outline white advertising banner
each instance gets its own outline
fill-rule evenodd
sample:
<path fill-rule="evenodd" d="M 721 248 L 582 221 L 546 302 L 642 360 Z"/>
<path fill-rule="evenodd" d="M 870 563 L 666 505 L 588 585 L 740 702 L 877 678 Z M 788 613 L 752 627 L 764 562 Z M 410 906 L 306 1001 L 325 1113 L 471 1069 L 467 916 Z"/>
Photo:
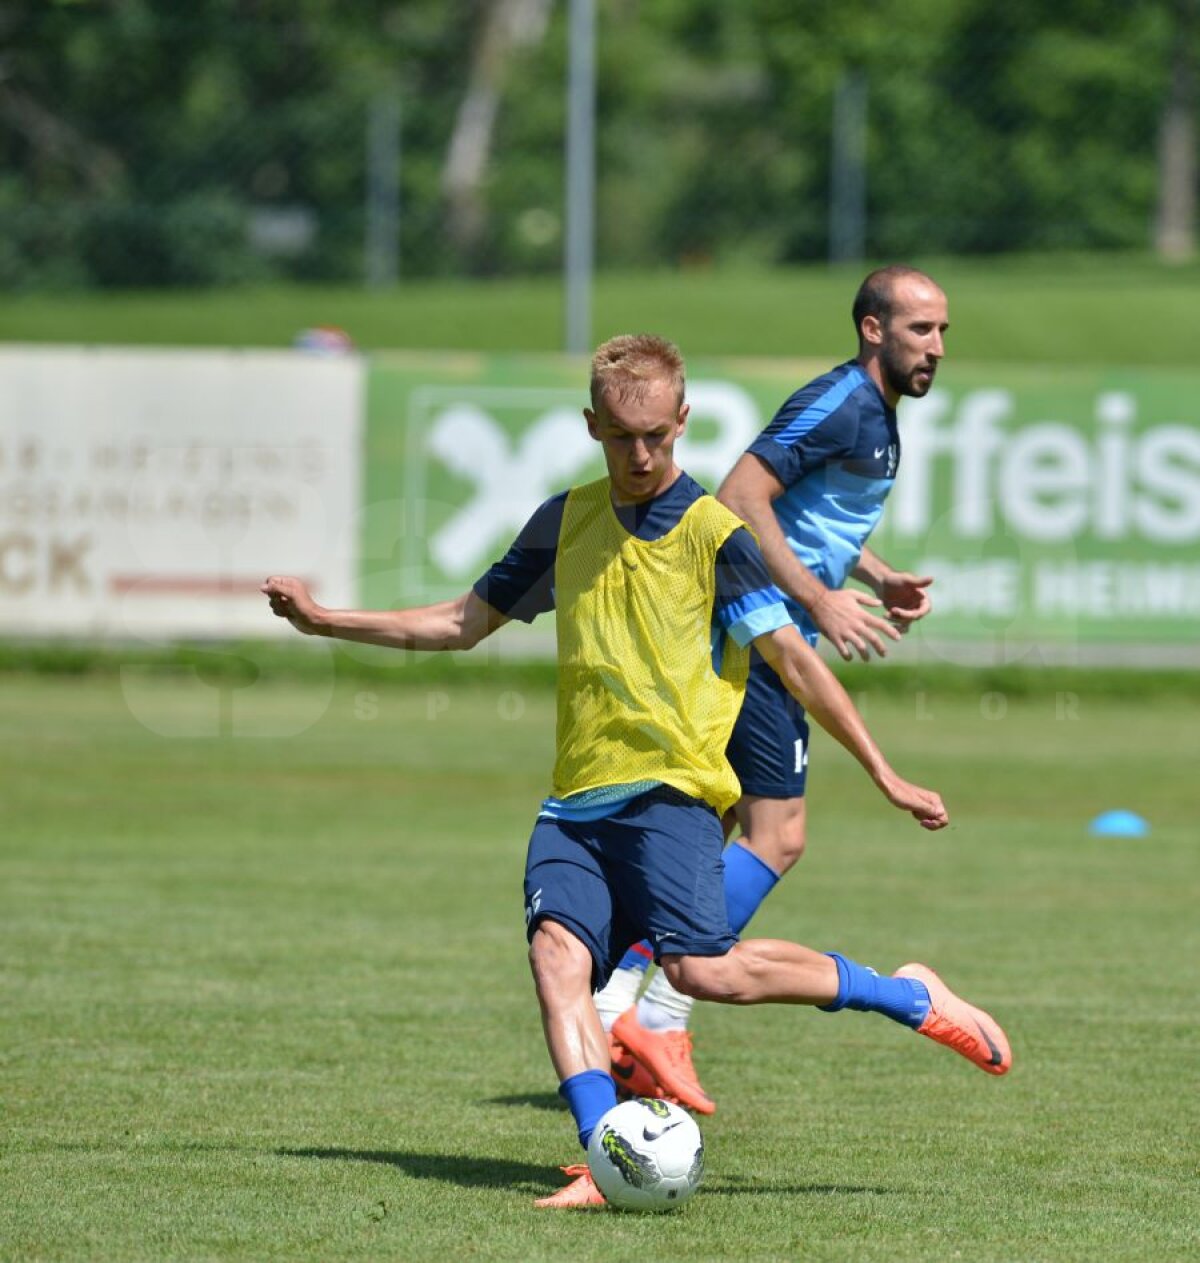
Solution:
<path fill-rule="evenodd" d="M 270 616 L 257 588 L 269 572 L 303 576 L 323 603 L 337 606 L 356 604 L 364 370 L 358 357 L 319 357 L 290 352 L 170 351 L 13 346 L 0 349 L 0 634 L 115 638 L 258 637 L 291 630 Z"/>

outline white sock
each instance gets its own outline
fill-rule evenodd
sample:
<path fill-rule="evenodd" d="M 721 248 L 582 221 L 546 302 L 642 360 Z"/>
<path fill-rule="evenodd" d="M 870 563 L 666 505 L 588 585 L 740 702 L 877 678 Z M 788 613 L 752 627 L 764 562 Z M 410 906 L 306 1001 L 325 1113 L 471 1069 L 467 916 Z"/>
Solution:
<path fill-rule="evenodd" d="M 614 970 L 606 986 L 594 995 L 595 1005 L 605 1032 L 609 1032 L 619 1016 L 637 1002 L 638 992 L 646 974 L 645 969 L 619 968 Z"/>
<path fill-rule="evenodd" d="M 664 972 L 660 970 L 638 1002 L 637 1015 L 639 1023 L 649 1031 L 686 1030 L 694 1001 L 692 997 L 684 996 L 671 986 Z"/>

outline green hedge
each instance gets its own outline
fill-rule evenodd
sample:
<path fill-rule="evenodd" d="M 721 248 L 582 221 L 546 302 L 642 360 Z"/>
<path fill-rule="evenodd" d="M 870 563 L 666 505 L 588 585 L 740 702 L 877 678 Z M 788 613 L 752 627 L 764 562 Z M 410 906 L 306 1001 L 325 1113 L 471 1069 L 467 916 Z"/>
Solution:
<path fill-rule="evenodd" d="M 208 681 L 233 680 L 248 684 L 260 679 L 286 681 L 325 678 L 331 658 L 338 678 L 420 686 L 431 684 L 506 684 L 553 689 L 556 669 L 551 661 L 473 658 L 466 655 L 424 654 L 306 642 L 288 646 L 265 642 L 183 643 L 161 647 L 102 647 L 82 644 L 16 643 L 0 643 L 0 673 L 21 673 L 52 676 L 111 675 L 130 665 L 176 675 L 195 671 Z M 914 666 L 899 664 L 855 664 L 836 665 L 837 674 L 848 690 L 901 695 L 922 691 L 944 695 L 997 692 L 1016 697 L 1043 695 L 1054 690 L 1135 700 L 1200 700 L 1200 671 L 1177 669 L 1139 669 L 1005 666 L 972 668 L 939 663 Z"/>

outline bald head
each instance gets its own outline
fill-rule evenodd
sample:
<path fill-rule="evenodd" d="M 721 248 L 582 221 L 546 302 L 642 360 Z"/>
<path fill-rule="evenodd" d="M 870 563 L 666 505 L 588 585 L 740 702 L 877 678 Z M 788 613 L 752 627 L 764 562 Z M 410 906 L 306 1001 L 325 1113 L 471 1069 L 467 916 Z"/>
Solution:
<path fill-rule="evenodd" d="M 905 265 L 890 265 L 872 272 L 862 282 L 853 302 L 852 317 L 861 348 L 863 341 L 863 319 L 869 316 L 874 317 L 881 326 L 887 327 L 906 296 L 945 295 L 937 283 L 925 273 Z"/>

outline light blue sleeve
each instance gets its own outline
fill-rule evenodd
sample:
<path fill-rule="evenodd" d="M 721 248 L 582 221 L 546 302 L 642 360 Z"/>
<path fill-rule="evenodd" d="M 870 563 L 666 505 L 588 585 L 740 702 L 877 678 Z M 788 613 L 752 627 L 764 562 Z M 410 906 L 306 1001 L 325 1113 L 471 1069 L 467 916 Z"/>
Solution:
<path fill-rule="evenodd" d="M 739 646 L 746 647 L 757 637 L 775 631 L 792 623 L 792 618 L 785 604 L 782 592 L 774 584 L 745 594 L 734 601 L 722 604 L 718 610 L 718 621 Z"/>

